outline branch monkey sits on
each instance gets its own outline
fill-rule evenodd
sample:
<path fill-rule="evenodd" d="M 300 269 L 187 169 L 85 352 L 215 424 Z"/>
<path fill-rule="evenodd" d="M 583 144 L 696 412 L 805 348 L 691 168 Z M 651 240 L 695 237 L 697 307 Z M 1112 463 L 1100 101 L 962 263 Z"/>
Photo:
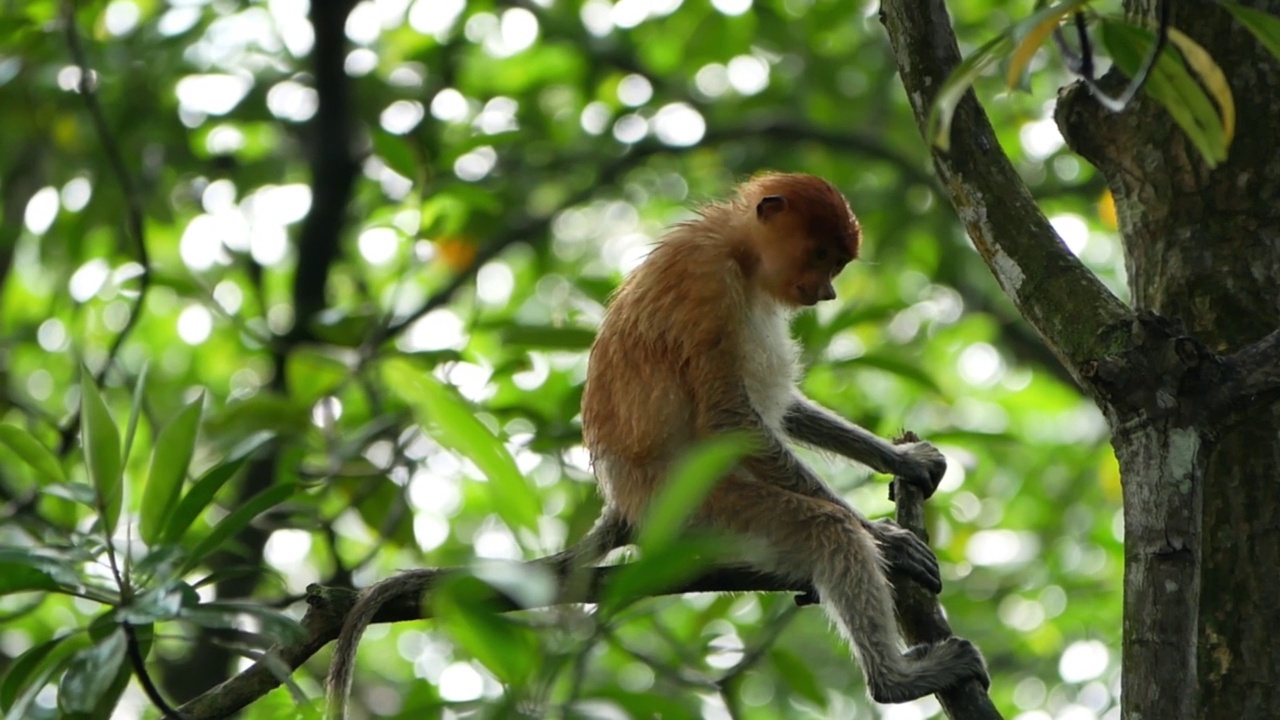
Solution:
<path fill-rule="evenodd" d="M 802 174 L 766 174 L 738 186 L 736 198 L 702 207 L 698 217 L 674 228 L 615 294 L 591 351 L 582 406 L 583 433 L 605 501 L 605 513 L 583 541 L 546 561 L 566 567 L 596 561 L 640 521 L 675 458 L 696 441 L 727 432 L 748 432 L 755 450 L 715 487 L 693 517 L 695 525 L 747 539 L 768 551 L 750 562 L 760 569 L 810 583 L 860 659 L 870 696 L 880 703 L 906 702 L 973 678 L 988 683 L 983 657 L 970 642 L 958 638 L 901 652 L 886 568 L 899 569 L 935 591 L 941 589 L 935 558 L 924 542 L 889 521 L 871 522 L 849 505 L 788 449 L 787 437 L 849 457 L 880 472 L 894 474 L 932 494 L 945 469 L 945 458 L 929 443 L 892 444 L 807 400 L 796 387 L 798 351 L 788 329 L 793 312 L 836 297 L 832 279 L 860 252 L 861 230 L 844 197 L 824 179 Z M 366 590 L 347 618 L 335 654 L 329 680 L 332 714 L 340 718 L 353 668 L 356 643 L 378 608 L 392 597 L 423 589 L 432 571 L 406 571 Z"/>

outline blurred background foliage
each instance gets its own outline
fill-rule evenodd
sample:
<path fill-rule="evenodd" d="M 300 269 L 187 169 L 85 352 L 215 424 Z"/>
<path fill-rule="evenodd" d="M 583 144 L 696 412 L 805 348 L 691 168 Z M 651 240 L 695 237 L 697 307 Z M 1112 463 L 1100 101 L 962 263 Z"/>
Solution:
<path fill-rule="evenodd" d="M 0 414 L 50 450 L 66 479 L 56 482 L 8 444 L 0 448 L 0 538 L 11 570 L 38 554 L 77 548 L 72 585 L 112 587 L 96 510 L 61 499 L 90 482 L 77 440 L 81 364 L 100 376 L 106 406 L 123 429 L 145 368 L 115 545 L 143 558 L 137 527 L 156 433 L 197 398 L 204 407 L 189 478 L 245 455 L 245 441 L 272 434 L 254 461 L 268 471 L 237 473 L 191 525 L 188 550 L 256 492 L 295 483 L 287 501 L 219 545 L 223 553 L 166 570 L 186 609 L 214 606 L 220 613 L 156 613 L 149 664 L 163 692 L 177 703 L 217 682 L 276 625 L 248 608 L 288 610 L 310 582 L 367 584 L 402 567 L 464 565 L 476 558 L 536 558 L 583 533 L 599 510 L 576 419 L 588 347 L 610 292 L 667 227 L 762 169 L 819 173 L 844 189 L 865 227 L 866 257 L 839 277 L 840 298 L 794 323 L 811 369 L 803 388 L 822 403 L 886 436 L 908 427 L 945 449 L 951 468 L 929 510 L 952 626 L 981 645 L 992 667 L 993 696 L 1006 715 L 1024 720 L 1116 718 L 1122 556 L 1118 474 L 1100 414 L 1082 398 L 1002 295 L 938 192 L 872 3 L 831 0 L 362 0 L 345 24 L 360 170 L 321 315 L 299 330 L 293 305 L 300 224 L 312 205 L 306 149 L 318 103 L 309 57 L 313 42 L 305 0 L 117 0 L 78 3 L 72 34 L 57 0 L 4 0 L 0 32 Z M 661 597 L 596 615 L 579 608 L 515 614 L 498 623 L 469 612 L 464 588 L 441 599 L 442 620 L 374 628 L 361 650 L 355 699 L 368 712 L 390 717 L 924 718 L 940 714 L 935 700 L 875 708 L 823 613 L 779 595 Z M 976 85 L 1011 156 L 1069 246 L 1117 292 L 1126 292 L 1113 211 L 1093 170 L 1066 151 L 1050 116 L 1059 62 L 1045 49 L 1031 62 L 1031 92 L 1007 94 L 994 74 Z M 0 671 L 62 633 L 89 625 L 122 596 L 36 592 L 17 582 L 0 599 Z M 416 424 L 427 401 L 383 372 L 389 358 L 437 379 L 481 421 L 457 439 Z M 1032 1 L 957 0 L 949 4 L 965 51 L 1033 11 Z M 807 454 L 839 490 L 872 516 L 891 512 L 882 480 L 846 463 Z M 454 450 L 494 433 L 524 479 L 514 490 Z M 66 656 L 35 685 L 26 717 L 67 715 Z M 119 718 L 159 716 L 134 681 L 102 695 Z M 286 717 L 300 710 L 283 688 L 247 709 L 244 718 Z M 318 698 L 327 655 L 295 674 L 296 692 Z M 93 87 L 109 135 L 98 132 L 81 81 Z M 146 267 L 129 232 L 131 206 L 140 212 Z M 113 146 L 134 189 L 131 197 L 110 159 Z M 93 73 L 81 77 L 73 36 Z M 7 710 L 23 685 L 0 689 Z"/>

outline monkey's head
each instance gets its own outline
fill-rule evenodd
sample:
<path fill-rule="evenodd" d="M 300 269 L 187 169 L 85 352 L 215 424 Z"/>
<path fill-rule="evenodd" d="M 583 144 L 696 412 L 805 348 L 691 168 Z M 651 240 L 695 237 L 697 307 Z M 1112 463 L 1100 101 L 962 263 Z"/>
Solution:
<path fill-rule="evenodd" d="M 755 178 L 743 187 L 742 197 L 754 207 L 756 230 L 753 234 L 759 261 L 756 278 L 764 290 L 783 303 L 794 306 L 810 306 L 836 297 L 833 280 L 849 262 L 858 257 L 861 239 L 860 226 L 843 195 L 825 180 L 806 174 L 771 174 Z"/>

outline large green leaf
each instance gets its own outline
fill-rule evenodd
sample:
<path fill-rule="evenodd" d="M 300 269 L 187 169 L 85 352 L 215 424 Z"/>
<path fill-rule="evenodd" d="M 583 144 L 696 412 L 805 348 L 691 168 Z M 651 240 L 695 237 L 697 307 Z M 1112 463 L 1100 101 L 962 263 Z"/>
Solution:
<path fill-rule="evenodd" d="M 104 696 L 115 681 L 126 651 L 126 638 L 123 630 L 119 628 L 90 648 L 78 652 L 69 665 L 59 685 L 58 702 L 60 711 L 67 713 L 90 713 L 97 709 Z"/>
<path fill-rule="evenodd" d="M 91 640 L 87 632 L 79 629 L 31 648 L 13 663 L 0 686 L 0 705 L 5 711 L 5 720 L 25 720 L 30 716 L 27 711 L 36 696 L 56 672 L 60 671 L 77 651 L 90 646 Z"/>
<path fill-rule="evenodd" d="M 461 454 L 473 462 L 488 480 L 494 509 L 510 526 L 532 529 L 536 528 L 540 502 L 530 483 L 523 477 L 510 453 L 500 440 L 479 420 L 456 392 L 405 360 L 396 359 L 383 364 L 386 382 L 412 404 L 417 418 L 426 433 L 443 446 Z"/>
<path fill-rule="evenodd" d="M 698 443 L 676 462 L 661 490 L 649 507 L 636 543 L 647 552 L 661 548 L 675 541 L 682 532 L 686 521 L 699 506 L 710 491 L 751 449 L 750 439 L 744 436 L 724 435 Z"/>
<path fill-rule="evenodd" d="M 161 430 L 156 440 L 149 474 L 141 502 L 139 532 L 143 540 L 149 545 L 154 545 L 162 540 L 165 527 L 178 500 L 180 491 L 194 452 L 195 442 L 201 416 L 204 397 L 202 392 L 196 399 L 183 408 L 169 424 Z"/>
<path fill-rule="evenodd" d="M 162 538 L 162 543 L 171 543 L 178 542 L 198 517 L 213 501 L 217 493 L 241 468 L 253 452 L 275 436 L 271 433 L 263 431 L 251 436 L 237 446 L 225 461 L 204 473 L 180 500 L 168 518 Z"/>
<path fill-rule="evenodd" d="M 288 499 L 301 490 L 301 486 L 297 484 L 281 484 L 269 488 L 255 495 L 224 518 L 202 539 L 192 549 L 187 560 L 176 574 L 181 576 L 192 570 L 211 553 L 218 549 L 252 522 L 258 515 Z"/>
<path fill-rule="evenodd" d="M 1196 80 L 1173 49 L 1166 46 L 1149 74 L 1143 87 L 1145 92 L 1161 104 L 1200 152 L 1207 164 L 1213 167 L 1227 158 L 1228 139 L 1219 111 L 1204 89 Z M 1135 26 L 1120 18 L 1102 18 L 1099 36 L 1118 67 L 1132 77 L 1137 72 L 1155 41 L 1155 35 L 1146 28 Z"/>
<path fill-rule="evenodd" d="M 1219 4 L 1223 5 L 1233 16 L 1240 23 L 1249 30 L 1262 45 L 1276 58 L 1280 60 L 1280 18 L 1267 12 L 1239 5 L 1238 3 L 1219 0 Z"/>
<path fill-rule="evenodd" d="M 1021 75 L 1021 69 L 1031 58 L 1026 54 L 1035 50 L 1033 43 L 1044 40 L 1048 33 L 1065 15 L 1086 4 L 1091 0 L 1069 0 L 1040 10 L 1003 31 L 961 61 L 939 89 L 929 113 L 927 137 L 940 149 L 947 150 L 950 145 L 950 129 L 955 110 L 967 91 L 982 74 L 1006 56 L 1011 56 L 1011 75 Z"/>
<path fill-rule="evenodd" d="M 23 429 L 14 425 L 5 424 L 0 426 L 0 442 L 6 446 L 34 470 L 41 485 L 57 482 L 65 482 L 65 478 L 58 460 L 42 443 Z"/>
<path fill-rule="evenodd" d="M 121 453 L 119 432 L 90 372 L 82 365 L 81 372 L 81 432 L 86 462 L 91 480 L 97 494 L 104 532 L 109 536 L 113 533 L 119 518 L 123 504 L 123 488 L 121 470 Z"/>
<path fill-rule="evenodd" d="M 539 662 L 538 638 L 526 625 L 511 617 L 495 612 L 493 605 L 495 592 L 482 582 L 472 577 L 457 577 L 441 583 L 433 593 L 433 605 L 436 617 L 445 631 L 463 648 L 478 659 L 506 684 L 520 683 L 527 679 Z"/>

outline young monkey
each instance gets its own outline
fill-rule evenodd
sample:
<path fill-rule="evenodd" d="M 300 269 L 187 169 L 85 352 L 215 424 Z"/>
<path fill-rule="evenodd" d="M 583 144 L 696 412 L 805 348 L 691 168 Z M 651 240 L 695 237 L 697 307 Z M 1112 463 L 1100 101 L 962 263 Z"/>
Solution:
<path fill-rule="evenodd" d="M 582 408 L 583 433 L 606 504 L 602 518 L 581 542 L 544 562 L 562 569 L 596 561 L 638 526 L 674 459 L 698 440 L 727 432 L 746 432 L 756 440 L 753 452 L 719 483 L 692 517 L 695 525 L 749 539 L 766 553 L 750 562 L 760 569 L 811 584 L 860 659 L 871 697 L 881 703 L 905 702 L 973 678 L 988 683 L 983 657 L 970 642 L 957 638 L 900 652 L 887 569 L 899 570 L 936 592 L 941 589 L 936 560 L 926 544 L 889 521 L 871 522 L 845 502 L 786 447 L 787 437 L 845 456 L 934 492 L 945 469 L 945 458 L 929 443 L 894 445 L 808 401 L 796 388 L 798 351 L 788 329 L 792 312 L 836 297 L 832 280 L 860 252 L 860 228 L 844 197 L 825 180 L 803 174 L 767 174 L 740 185 L 735 199 L 702 207 L 698 218 L 677 226 L 625 282 L 612 301 L 590 355 Z M 342 719 L 359 638 L 380 607 L 393 597 L 426 588 L 436 571 L 416 570 L 399 574 L 364 591 L 344 623 L 329 676 L 330 717 Z"/>
<path fill-rule="evenodd" d="M 786 447 L 786 436 L 852 458 L 881 472 L 894 474 L 932 494 L 945 469 L 945 458 L 929 443 L 894 445 L 812 403 L 796 389 L 797 348 L 788 331 L 792 312 L 836 297 L 832 280 L 860 251 L 860 228 L 844 197 L 828 182 L 807 174 L 763 174 L 739 187 L 736 199 L 703 207 L 698 218 L 676 227 L 624 284 L 613 299 L 591 352 L 582 410 L 583 433 L 609 510 L 633 527 L 639 523 L 674 459 L 695 441 L 728 431 L 747 432 L 755 438 L 755 450 L 715 487 L 693 517 L 696 525 L 750 539 L 769 550 L 751 562 L 761 569 L 811 583 L 860 658 L 870 695 L 878 702 L 904 702 L 973 678 L 988 682 L 983 659 L 973 644 L 958 638 L 901 653 L 886 566 L 894 566 L 940 590 L 933 553 L 909 533 L 888 522 L 872 523 L 847 504 Z"/>

